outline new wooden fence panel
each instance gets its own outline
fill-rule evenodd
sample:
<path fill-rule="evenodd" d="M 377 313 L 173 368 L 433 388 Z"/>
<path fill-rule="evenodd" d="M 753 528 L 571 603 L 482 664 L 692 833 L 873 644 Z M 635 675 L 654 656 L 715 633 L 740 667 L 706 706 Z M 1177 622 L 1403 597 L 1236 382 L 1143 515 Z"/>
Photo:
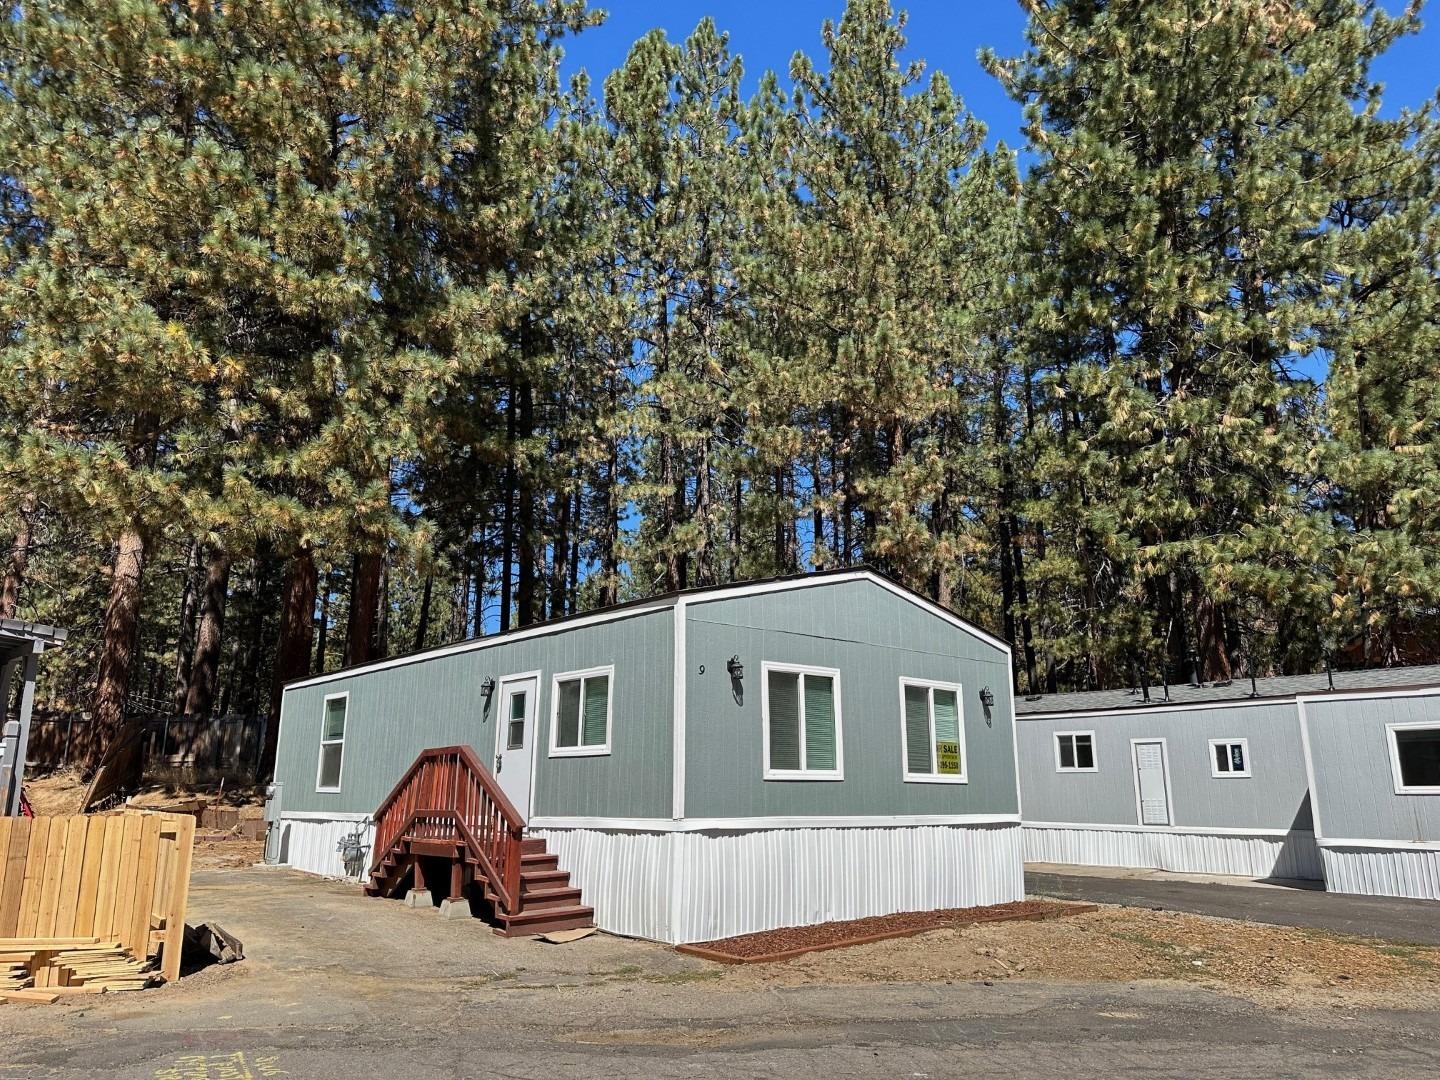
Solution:
<path fill-rule="evenodd" d="M 0 818 L 0 938 L 47 938 L 92 937 L 119 942 L 139 959 L 160 952 L 163 976 L 168 980 L 178 976 L 195 826 L 194 817 L 128 811 L 124 814 L 62 818 Z"/>

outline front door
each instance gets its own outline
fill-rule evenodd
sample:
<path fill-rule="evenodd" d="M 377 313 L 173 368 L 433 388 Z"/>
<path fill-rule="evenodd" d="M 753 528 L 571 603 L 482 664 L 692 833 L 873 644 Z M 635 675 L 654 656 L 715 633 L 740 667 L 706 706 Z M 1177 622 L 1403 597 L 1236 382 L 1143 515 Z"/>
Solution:
<path fill-rule="evenodd" d="M 500 683 L 494 766 L 494 773 L 503 791 L 518 812 L 527 819 L 530 815 L 531 766 L 537 714 L 538 676 L 532 674 L 503 679 Z"/>
<path fill-rule="evenodd" d="M 1166 748 L 1164 740 L 1134 740 L 1132 744 L 1139 824 L 1154 826 L 1168 826 L 1173 825 L 1168 784 L 1168 771 L 1166 767 Z"/>

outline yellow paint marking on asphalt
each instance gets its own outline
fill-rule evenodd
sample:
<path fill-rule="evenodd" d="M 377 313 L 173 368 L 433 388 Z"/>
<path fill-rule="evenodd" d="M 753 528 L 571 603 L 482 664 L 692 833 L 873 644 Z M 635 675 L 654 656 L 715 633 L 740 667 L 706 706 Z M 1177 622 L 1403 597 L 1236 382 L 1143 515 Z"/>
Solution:
<path fill-rule="evenodd" d="M 243 1051 L 219 1054 L 194 1054 L 177 1057 L 172 1063 L 155 1071 L 155 1080 L 263 1080 L 288 1074 L 280 1067 L 278 1055 L 256 1055 L 249 1059 Z"/>

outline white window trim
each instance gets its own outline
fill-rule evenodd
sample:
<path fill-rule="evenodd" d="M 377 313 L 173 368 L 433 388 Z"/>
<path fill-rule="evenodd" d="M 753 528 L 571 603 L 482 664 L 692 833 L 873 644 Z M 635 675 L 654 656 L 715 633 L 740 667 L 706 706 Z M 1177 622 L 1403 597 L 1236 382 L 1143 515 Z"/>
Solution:
<path fill-rule="evenodd" d="M 1222 779 L 1237 778 L 1252 778 L 1250 751 L 1248 745 L 1248 738 L 1217 738 L 1209 740 L 1209 755 L 1212 778 Z M 1218 746 L 1228 746 L 1241 745 L 1244 768 L 1238 771 L 1223 771 L 1218 768 L 1215 750 Z M 1229 755 L 1227 750 L 1227 761 Z"/>
<path fill-rule="evenodd" d="M 966 742 L 964 697 L 961 684 L 901 676 L 898 681 L 900 712 L 901 759 L 903 781 L 907 783 L 948 784 L 967 784 L 969 761 Z M 905 711 L 905 689 L 910 686 L 926 689 L 929 713 L 929 743 L 932 770 L 938 769 L 936 758 L 935 718 L 933 703 L 933 690 L 952 690 L 956 696 L 960 756 L 962 769 L 958 775 L 941 775 L 936 771 L 925 773 L 910 773 Z"/>
<path fill-rule="evenodd" d="M 1392 772 L 1394 791 L 1395 795 L 1440 795 L 1440 785 L 1404 785 L 1400 762 L 1396 732 L 1406 730 L 1440 730 L 1440 722 L 1434 721 L 1388 723 L 1386 727 L 1386 735 Z"/>
<path fill-rule="evenodd" d="M 765 661 L 761 665 L 761 693 L 763 780 L 840 781 L 844 780 L 843 757 L 841 682 L 839 669 Z M 768 693 L 769 675 L 771 671 L 801 675 L 800 692 L 799 742 L 801 770 L 772 770 L 770 762 L 770 730 Z M 804 676 L 809 674 L 832 678 L 835 720 L 836 768 L 829 771 L 808 770 L 803 768 L 806 757 L 804 713 Z"/>
<path fill-rule="evenodd" d="M 549 752 L 549 757 L 589 757 L 611 755 L 612 749 L 614 716 L 613 701 L 615 683 L 614 664 L 558 673 L 552 677 Z M 578 745 L 574 747 L 562 747 L 558 745 L 558 709 L 560 698 L 560 683 L 578 679 L 582 680 L 601 675 L 608 676 L 607 690 L 606 739 L 603 745 L 597 746 Z M 582 683 L 580 728 L 577 732 L 583 731 L 584 688 Z"/>
<path fill-rule="evenodd" d="M 1098 772 L 1098 743 L 1095 730 L 1065 730 L 1052 732 L 1053 749 L 1055 764 L 1055 772 L 1060 773 L 1091 773 Z M 1066 767 L 1061 764 L 1060 745 L 1061 739 L 1068 736 L 1089 736 L 1091 740 L 1092 754 L 1092 767 L 1082 767 L 1078 766 Z"/>
<path fill-rule="evenodd" d="M 349 691 L 326 695 L 322 703 L 319 747 L 317 754 L 316 793 L 340 793 L 343 783 L 343 771 L 345 756 L 345 743 L 349 728 L 348 707 Z M 330 702 L 336 700 L 345 700 L 345 720 L 341 738 L 337 740 L 325 740 L 324 735 L 324 725 Z M 333 788 L 321 786 L 321 776 L 323 769 L 324 747 L 340 745 L 341 762 L 336 784 Z"/>

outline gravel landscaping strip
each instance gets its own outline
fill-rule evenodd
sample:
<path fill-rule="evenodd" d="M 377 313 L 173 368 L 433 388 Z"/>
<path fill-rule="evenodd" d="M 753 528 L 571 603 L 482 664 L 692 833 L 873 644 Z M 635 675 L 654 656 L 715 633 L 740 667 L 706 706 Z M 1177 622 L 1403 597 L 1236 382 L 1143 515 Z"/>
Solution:
<path fill-rule="evenodd" d="M 1097 905 L 1030 900 L 987 906 L 898 913 L 796 927 L 781 928 L 707 942 L 678 946 L 678 951 L 724 963 L 763 963 L 781 961 L 812 952 L 910 936 L 933 930 L 984 923 L 1021 920 L 1037 921 L 1096 911 Z"/>

